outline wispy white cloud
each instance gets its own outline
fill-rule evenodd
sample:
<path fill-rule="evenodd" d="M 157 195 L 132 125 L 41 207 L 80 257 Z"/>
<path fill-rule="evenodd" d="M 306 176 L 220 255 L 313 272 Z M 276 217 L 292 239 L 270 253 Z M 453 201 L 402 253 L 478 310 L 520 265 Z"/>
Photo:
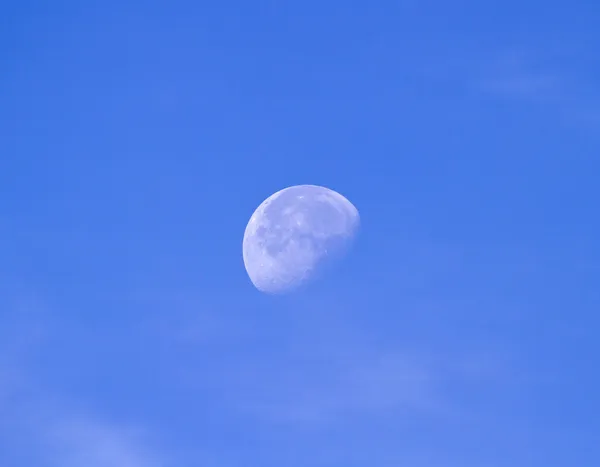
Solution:
<path fill-rule="evenodd" d="M 483 73 L 479 85 L 483 91 L 506 97 L 537 100 L 553 100 L 561 96 L 563 92 L 564 78 L 559 71 L 548 66 L 539 65 L 527 54 L 521 51 L 512 51 L 501 56 L 491 63 Z"/>
<path fill-rule="evenodd" d="M 165 454 L 157 450 L 156 443 L 148 439 L 149 433 L 139 428 L 131 428 L 118 422 L 101 421 L 95 415 L 81 415 L 70 406 L 69 401 L 58 403 L 62 398 L 40 384 L 33 361 L 45 348 L 44 337 L 48 336 L 50 327 L 43 320 L 40 313 L 26 312 L 18 307 L 13 307 L 12 311 L 4 315 L 0 321 L 0 427 L 0 463 L 10 462 L 10 454 L 22 459 L 25 455 L 38 465 L 45 467 L 168 467 Z"/>
<path fill-rule="evenodd" d="M 10 407 L 2 413 L 3 424 L 11 430 L 0 430 L 0 446 L 5 445 L 29 446 L 38 465 L 50 467 L 167 467 L 173 465 L 163 450 L 159 449 L 154 439 L 150 439 L 150 432 L 139 425 L 133 426 L 118 422 L 109 422 L 94 415 L 80 415 L 64 406 L 58 407 L 50 393 L 35 396 L 17 393 L 12 394 Z"/>
<path fill-rule="evenodd" d="M 180 297 L 174 303 L 164 300 L 170 314 L 157 313 L 152 323 L 143 326 L 144 337 L 156 347 L 155 353 L 145 354 L 149 358 L 159 357 L 156 370 L 165 378 L 172 377 L 174 392 L 189 390 L 201 395 L 200 406 L 192 408 L 200 415 L 205 406 L 222 412 L 229 423 L 251 424 L 258 430 L 275 425 L 319 431 L 333 427 L 361 425 L 357 421 L 398 417 L 411 419 L 464 416 L 463 408 L 453 398 L 449 387 L 468 384 L 470 379 L 480 379 L 483 373 L 476 358 L 440 354 L 439 350 L 421 344 L 418 349 L 380 338 L 357 324 L 334 303 L 313 303 L 309 300 L 293 305 L 283 313 L 278 310 L 263 315 L 223 310 L 210 312 L 193 300 L 184 300 L 188 305 L 180 306 Z M 33 395 L 20 389 L 16 390 L 20 403 L 12 405 L 6 418 L 12 425 L 10 430 L 0 432 L 0 445 L 17 439 L 31 447 L 41 467 L 164 467 L 201 464 L 210 466 L 241 465 L 244 459 L 240 453 L 217 452 L 211 456 L 204 452 L 176 452 L 161 445 L 158 432 L 142 421 L 123 420 L 119 414 L 82 410 L 68 396 L 40 388 Z M 323 446 L 316 439 L 300 441 L 324 455 L 334 449 L 336 455 L 343 455 L 343 447 Z M 30 383 L 27 360 L 12 359 L 11 365 Z M 286 455 L 284 450 L 274 450 L 273 459 Z M 496 364 L 484 367 L 485 373 L 494 373 Z M 55 320 L 51 329 L 60 334 L 60 327 Z M 25 348 L 30 348 L 31 340 L 21 338 Z M 194 391 L 194 384 L 202 386 L 202 391 Z M 178 374 L 168 373 L 172 369 L 180 369 Z M 23 334 L 28 326 L 20 326 Z M 121 345 L 117 338 L 112 345 Z M 177 410 L 187 410 L 182 404 Z"/>
<path fill-rule="evenodd" d="M 58 418 L 40 429 L 44 443 L 55 462 L 56 467 L 111 467 L 115 466 L 124 467 L 164 467 L 168 465 L 154 449 L 150 449 L 150 443 L 144 439 L 144 433 L 139 430 L 126 428 L 121 426 L 100 421 L 91 417 L 77 417 L 67 416 Z"/>
<path fill-rule="evenodd" d="M 595 126 L 600 120 L 600 96 L 590 82 L 589 77 L 585 70 L 575 65 L 565 57 L 552 57 L 542 51 L 522 49 L 511 49 L 498 54 L 483 65 L 481 70 L 475 74 L 475 89 L 488 95 L 519 102 L 540 105 L 552 112 L 564 123 L 570 124 Z"/>
<path fill-rule="evenodd" d="M 199 385 L 205 390 L 209 385 L 225 408 L 270 423 L 327 425 L 342 423 L 351 419 L 398 415 L 442 417 L 464 416 L 464 411 L 447 390 L 449 386 L 468 385 L 475 381 L 489 381 L 495 377 L 494 368 L 501 368 L 498 362 L 488 358 L 484 369 L 480 363 L 480 355 L 459 355 L 441 354 L 439 350 L 422 344 L 417 348 L 387 341 L 362 329 L 349 318 L 328 310 L 287 310 L 288 315 L 294 315 L 293 323 L 273 320 L 268 328 L 247 324 L 245 333 L 240 332 L 240 323 L 233 323 L 229 331 L 226 316 L 221 316 L 219 326 L 210 328 L 215 332 L 208 341 L 204 334 L 188 334 L 183 341 L 179 333 L 173 335 L 173 352 L 189 356 L 183 361 L 173 362 L 180 370 L 176 378 L 178 384 Z M 234 355 L 227 351 L 228 347 L 236 349 Z M 261 345 L 256 347 L 257 335 Z M 240 318 L 231 316 L 234 321 Z"/>
<path fill-rule="evenodd" d="M 444 411 L 442 400 L 434 389 L 435 372 L 421 361 L 399 353 L 383 353 L 357 359 L 355 355 L 336 357 L 328 355 L 316 360 L 290 357 L 263 362 L 247 362 L 235 371 L 235 375 L 229 383 L 227 396 L 231 404 L 237 405 L 239 409 L 274 422 L 313 422 L 324 423 L 339 422 L 358 416 L 371 417 L 394 412 Z"/>

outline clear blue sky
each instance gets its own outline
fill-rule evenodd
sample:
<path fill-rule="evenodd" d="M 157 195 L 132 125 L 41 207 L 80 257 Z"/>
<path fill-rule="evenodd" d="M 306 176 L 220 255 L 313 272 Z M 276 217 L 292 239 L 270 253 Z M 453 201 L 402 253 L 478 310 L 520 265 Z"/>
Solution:
<path fill-rule="evenodd" d="M 600 465 L 599 288 L 600 113 L 599 8 L 593 1 L 466 2 L 412 1 L 348 2 L 336 1 L 266 2 L 71 2 L 6 2 L 0 34 L 0 464 L 4 467 L 238 467 L 257 466 L 564 467 Z M 303 183 L 327 186 L 344 194 L 361 211 L 362 233 L 344 267 L 305 293 L 276 298 L 260 294 L 247 279 L 240 247 L 246 222 L 261 200 L 283 187 Z"/>

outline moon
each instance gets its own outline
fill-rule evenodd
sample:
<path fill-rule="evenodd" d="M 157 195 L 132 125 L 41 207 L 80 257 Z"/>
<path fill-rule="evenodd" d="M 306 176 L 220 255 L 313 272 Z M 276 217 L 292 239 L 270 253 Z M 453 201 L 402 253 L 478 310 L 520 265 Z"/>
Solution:
<path fill-rule="evenodd" d="M 350 201 L 340 194 L 325 187 L 313 185 L 297 185 L 280 190 L 269 197 L 260 204 L 251 217 L 244 232 L 243 245 L 243 257 L 245 268 L 252 283 L 259 291 L 270 294 L 284 294 L 295 290 L 313 281 L 325 268 L 341 258 L 348 250 L 356 236 L 360 225 L 360 217 L 358 211 Z"/>

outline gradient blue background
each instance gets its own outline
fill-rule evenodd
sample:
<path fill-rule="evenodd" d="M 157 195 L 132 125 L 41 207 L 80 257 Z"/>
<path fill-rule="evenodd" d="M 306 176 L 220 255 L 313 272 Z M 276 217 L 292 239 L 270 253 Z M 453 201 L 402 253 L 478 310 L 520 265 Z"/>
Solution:
<path fill-rule="evenodd" d="M 600 113 L 598 8 L 593 2 L 509 1 L 503 3 L 422 1 L 338 2 L 125 2 L 5 2 L 0 31 L 0 462 L 3 467 L 117 467 L 258 466 L 564 467 L 600 465 L 599 286 Z M 302 294 L 271 298 L 254 290 L 243 268 L 240 245 L 247 220 L 261 201 L 282 187 L 304 183 L 325 185 L 347 196 L 361 212 L 363 232 L 341 269 Z"/>

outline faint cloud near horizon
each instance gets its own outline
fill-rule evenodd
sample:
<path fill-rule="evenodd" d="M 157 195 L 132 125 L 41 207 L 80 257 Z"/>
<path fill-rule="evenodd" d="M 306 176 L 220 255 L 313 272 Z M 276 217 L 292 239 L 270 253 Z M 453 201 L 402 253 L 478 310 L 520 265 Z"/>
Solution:
<path fill-rule="evenodd" d="M 143 433 L 138 430 L 128 429 L 111 424 L 103 423 L 88 417 L 69 417 L 53 422 L 47 429 L 45 442 L 56 460 L 56 467 L 79 467 L 84 465 L 88 467 L 164 467 L 168 465 L 157 453 L 149 449 L 150 443 L 144 441 Z"/>
<path fill-rule="evenodd" d="M 45 309 L 37 301 L 25 300 L 9 300 L 5 298 L 0 302 L 5 312 L 0 318 L 0 420 L 0 464 L 11 464 L 6 456 L 14 455 L 18 458 L 26 456 L 37 465 L 45 467 L 168 467 L 174 464 L 167 464 L 156 451 L 156 443 L 148 442 L 145 430 L 124 428 L 118 423 L 101 421 L 94 415 L 77 415 L 69 401 L 65 405 L 56 402 L 64 397 L 45 386 L 38 376 L 36 357 L 47 350 L 45 338 L 60 332 L 60 326 L 45 314 Z"/>
<path fill-rule="evenodd" d="M 18 391 L 11 394 L 11 405 L 1 412 L 4 428 L 0 427 L 0 451 L 5 451 L 4 455 L 10 454 L 9 446 L 17 446 L 12 453 L 19 457 L 26 455 L 39 465 L 46 467 L 169 467 L 176 464 L 167 461 L 164 450 L 158 449 L 156 443 L 149 439 L 150 432 L 139 425 L 131 426 L 99 419 L 96 415 L 81 414 L 64 406 L 57 406 L 55 399 L 48 391 L 35 395 L 22 393 Z M 27 447 L 27 453 L 21 447 Z M 0 454 L 0 461 L 4 458 Z"/>
<path fill-rule="evenodd" d="M 486 359 L 483 369 L 480 355 L 451 354 L 431 346 L 406 347 L 374 335 L 347 320 L 313 316 L 295 323 L 294 327 L 272 328 L 270 335 L 263 330 L 258 331 L 264 344 L 259 350 L 244 352 L 244 347 L 253 340 L 235 343 L 238 350 L 234 358 L 222 343 L 216 347 L 201 338 L 195 343 L 188 341 L 178 351 L 195 356 L 183 365 L 176 379 L 192 390 L 199 384 L 204 390 L 209 383 L 221 406 L 265 424 L 311 426 L 336 425 L 350 420 L 379 418 L 399 415 L 419 418 L 454 419 L 457 415 L 463 419 L 472 417 L 460 401 L 456 400 L 453 392 L 457 386 L 468 393 L 482 387 L 502 386 L 507 373 L 508 357 L 495 355 L 495 360 Z M 211 374 L 210 380 L 197 376 Z M 233 336 L 222 338 L 231 343 Z"/>
<path fill-rule="evenodd" d="M 225 394 L 229 404 L 266 422 L 311 424 L 334 423 L 358 416 L 376 417 L 383 413 L 440 410 L 437 394 L 432 391 L 432 375 L 429 370 L 401 355 L 389 355 L 366 359 L 354 355 L 347 358 L 334 358 L 330 355 L 319 359 L 289 356 L 278 362 L 247 362 L 238 369 Z"/>

